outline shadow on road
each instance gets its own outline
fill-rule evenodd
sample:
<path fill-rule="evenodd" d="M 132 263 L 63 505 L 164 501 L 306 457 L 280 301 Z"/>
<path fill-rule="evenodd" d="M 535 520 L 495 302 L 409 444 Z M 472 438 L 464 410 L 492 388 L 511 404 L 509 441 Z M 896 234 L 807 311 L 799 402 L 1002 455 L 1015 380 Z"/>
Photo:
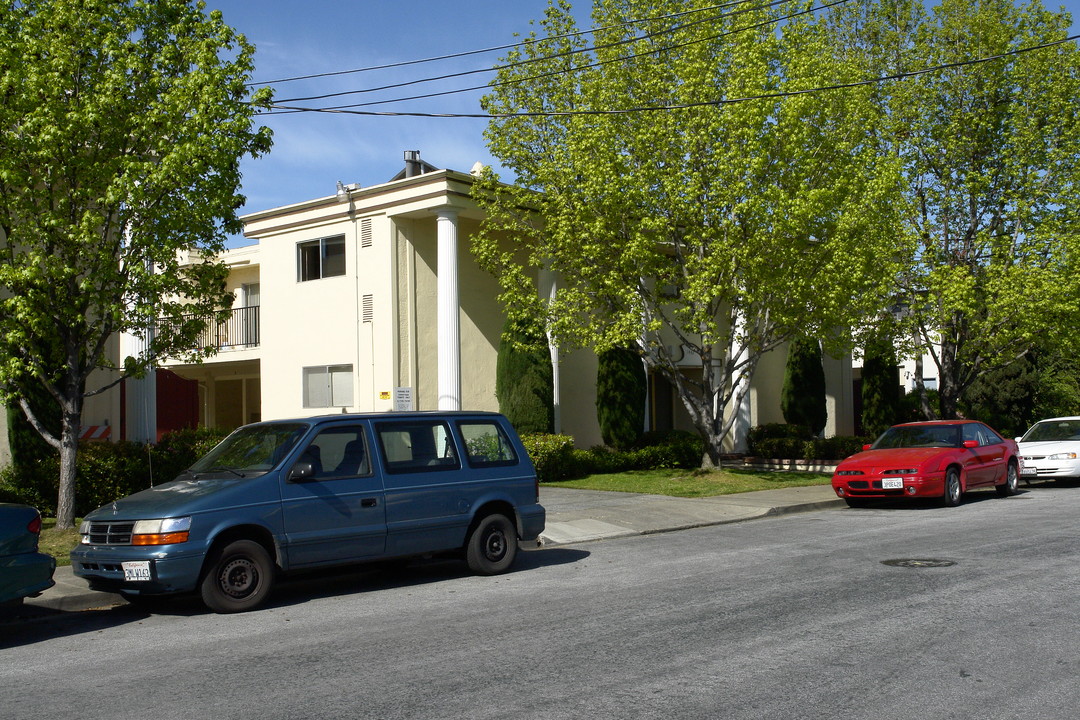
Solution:
<path fill-rule="evenodd" d="M 883 509 L 915 511 L 920 510 L 955 510 L 955 508 L 944 508 L 941 498 L 920 498 L 910 499 L 901 497 L 894 499 L 890 498 L 876 499 L 867 498 L 862 500 L 864 506 L 847 509 L 854 512 L 861 512 L 867 510 L 879 510 Z M 1029 489 L 1021 485 L 1016 494 L 1008 498 L 1000 498 L 993 489 L 971 491 L 964 494 L 960 507 L 1003 499 L 1022 499 Z"/>
<path fill-rule="evenodd" d="M 280 577 L 268 601 L 260 609 L 289 607 L 321 598 L 412 587 L 448 580 L 475 577 L 458 558 L 434 558 L 384 562 L 315 571 L 298 572 Z M 116 607 L 75 612 L 67 612 L 31 605 L 3 610 L 0 614 L 0 650 L 59 638 L 99 632 L 145 619 L 151 614 L 185 617 L 211 613 L 196 595 L 145 598 L 140 604 L 124 604 Z M 509 577 L 547 567 L 577 562 L 588 557 L 590 553 L 582 550 L 558 547 L 550 549 L 532 549 L 519 552 L 516 562 L 507 574 L 477 580 L 497 582 L 500 577 Z"/>

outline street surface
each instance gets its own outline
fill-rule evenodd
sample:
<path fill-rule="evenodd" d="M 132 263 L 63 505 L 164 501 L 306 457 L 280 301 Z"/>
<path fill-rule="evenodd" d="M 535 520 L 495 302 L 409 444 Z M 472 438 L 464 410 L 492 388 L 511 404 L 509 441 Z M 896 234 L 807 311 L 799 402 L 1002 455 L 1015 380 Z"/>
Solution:
<path fill-rule="evenodd" d="M 523 552 L 514 573 L 492 578 L 473 577 L 456 562 L 429 562 L 403 570 L 340 573 L 281 586 L 265 609 L 242 615 L 212 615 L 193 602 L 172 603 L 154 616 L 131 607 L 50 616 L 0 625 L 0 718 L 167 719 L 176 718 L 696 718 L 1050 719 L 1075 717 L 1080 701 L 1080 487 L 1038 487 L 1006 500 L 979 492 L 958 508 L 892 506 L 824 511 L 669 533 Z M 938 561 L 910 568 L 882 562 L 913 559 Z"/>

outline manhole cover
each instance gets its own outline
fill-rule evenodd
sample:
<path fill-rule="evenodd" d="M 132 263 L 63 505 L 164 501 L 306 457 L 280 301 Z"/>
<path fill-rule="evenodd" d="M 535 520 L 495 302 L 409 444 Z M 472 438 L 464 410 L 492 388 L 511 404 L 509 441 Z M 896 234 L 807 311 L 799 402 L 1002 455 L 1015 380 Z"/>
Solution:
<path fill-rule="evenodd" d="M 940 567 L 948 567 L 956 564 L 955 562 L 941 559 L 893 559 L 881 561 L 884 565 L 898 567 L 929 568 Z"/>

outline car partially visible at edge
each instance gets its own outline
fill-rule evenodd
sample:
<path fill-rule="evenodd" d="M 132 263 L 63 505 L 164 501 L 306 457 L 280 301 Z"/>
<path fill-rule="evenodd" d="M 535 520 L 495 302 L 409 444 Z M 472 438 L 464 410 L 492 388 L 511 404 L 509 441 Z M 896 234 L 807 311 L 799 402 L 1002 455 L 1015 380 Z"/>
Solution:
<path fill-rule="evenodd" d="M 945 507 L 960 505 L 964 492 L 981 487 L 994 488 L 1000 497 L 1016 493 L 1021 464 L 1016 441 L 1005 438 L 983 423 L 969 420 L 951 420 L 910 423 L 893 426 L 860 452 L 845 459 L 837 467 L 832 478 L 832 488 L 851 507 L 863 506 L 866 501 L 894 498 L 940 498 Z"/>
<path fill-rule="evenodd" d="M 0 606 L 18 605 L 24 598 L 35 596 L 54 585 L 53 576 L 56 564 L 52 556 L 38 552 L 38 545 L 42 524 L 39 512 L 31 506 L 11 503 L 0 503 Z"/>
<path fill-rule="evenodd" d="M 1017 439 L 1020 455 L 1024 458 L 1020 476 L 1027 481 L 1037 478 L 1059 479 L 1080 477 L 1080 417 L 1073 416 L 1045 419 L 1037 422 L 1021 437 Z"/>

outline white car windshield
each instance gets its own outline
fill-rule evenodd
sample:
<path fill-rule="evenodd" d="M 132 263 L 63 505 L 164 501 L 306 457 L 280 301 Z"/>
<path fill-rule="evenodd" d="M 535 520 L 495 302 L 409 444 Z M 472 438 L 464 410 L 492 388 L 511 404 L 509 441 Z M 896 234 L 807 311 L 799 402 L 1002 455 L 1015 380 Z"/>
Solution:
<path fill-rule="evenodd" d="M 1038 422 L 1021 438 L 1021 442 L 1080 441 L 1080 420 L 1055 420 Z"/>

